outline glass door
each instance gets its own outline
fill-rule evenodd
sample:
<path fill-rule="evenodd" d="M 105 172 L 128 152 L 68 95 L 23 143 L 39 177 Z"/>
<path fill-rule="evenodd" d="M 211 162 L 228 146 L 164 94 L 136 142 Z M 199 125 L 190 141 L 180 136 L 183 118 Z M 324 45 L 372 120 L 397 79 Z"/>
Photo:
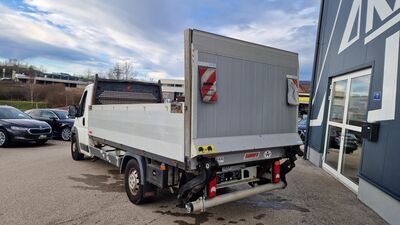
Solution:
<path fill-rule="evenodd" d="M 326 147 L 323 158 L 323 168 L 332 174 L 354 191 L 358 191 L 358 176 L 362 150 L 361 126 L 367 119 L 367 108 L 369 96 L 370 77 L 371 69 L 367 69 L 342 76 L 333 79 L 331 89 L 328 121 L 326 135 Z"/>

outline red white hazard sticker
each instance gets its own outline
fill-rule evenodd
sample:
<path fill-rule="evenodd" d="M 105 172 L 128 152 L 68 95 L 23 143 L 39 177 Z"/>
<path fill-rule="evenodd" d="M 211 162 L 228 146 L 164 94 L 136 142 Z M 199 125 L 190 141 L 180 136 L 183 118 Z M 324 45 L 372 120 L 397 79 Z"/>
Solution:
<path fill-rule="evenodd" d="M 217 73 L 216 68 L 212 67 L 204 66 L 200 66 L 198 67 L 200 78 L 200 82 L 201 86 L 200 89 L 202 100 L 203 102 L 210 103 L 214 103 L 216 102 L 218 98 L 216 89 Z"/>
<path fill-rule="evenodd" d="M 259 158 L 260 154 L 260 152 L 251 152 L 249 153 L 245 153 L 244 158 L 245 160 L 250 159 L 255 159 Z"/>

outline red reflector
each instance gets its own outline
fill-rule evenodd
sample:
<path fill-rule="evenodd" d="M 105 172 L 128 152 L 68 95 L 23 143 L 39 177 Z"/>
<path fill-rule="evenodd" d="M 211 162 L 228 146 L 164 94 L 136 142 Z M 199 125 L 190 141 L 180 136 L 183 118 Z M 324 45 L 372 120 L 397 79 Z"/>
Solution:
<path fill-rule="evenodd" d="M 244 158 L 245 159 L 254 159 L 259 157 L 260 153 L 261 152 L 253 152 L 249 153 L 245 153 Z"/>
<path fill-rule="evenodd" d="M 208 185 L 208 197 L 210 198 L 214 198 L 216 196 L 217 186 L 217 177 L 216 177 L 210 181 Z"/>
<path fill-rule="evenodd" d="M 278 159 L 277 162 L 276 160 L 274 164 L 273 177 L 273 183 L 279 183 L 280 181 L 280 162 Z"/>

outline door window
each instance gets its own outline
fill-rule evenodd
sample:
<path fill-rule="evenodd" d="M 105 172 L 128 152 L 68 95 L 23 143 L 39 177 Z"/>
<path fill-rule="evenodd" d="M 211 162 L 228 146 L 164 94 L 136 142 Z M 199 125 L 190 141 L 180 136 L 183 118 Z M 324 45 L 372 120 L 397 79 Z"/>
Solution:
<path fill-rule="evenodd" d="M 344 114 L 345 101 L 347 84 L 347 80 L 341 80 L 343 81 L 338 81 L 333 83 L 333 90 L 331 107 L 330 120 L 331 121 L 335 122 L 342 123 Z"/>
<path fill-rule="evenodd" d="M 80 102 L 79 111 L 78 115 L 81 116 L 83 116 L 85 111 L 85 106 L 87 94 L 87 91 L 85 91 Z"/>
<path fill-rule="evenodd" d="M 359 179 L 358 176 L 359 169 L 362 150 L 362 142 L 361 133 L 356 131 L 350 130 L 346 130 L 346 132 L 344 140 L 344 149 L 342 159 L 342 165 L 341 172 L 345 177 L 358 184 Z"/>
<path fill-rule="evenodd" d="M 339 154 L 340 150 L 341 140 L 341 135 L 342 129 L 338 127 L 333 126 L 329 126 L 328 139 L 328 147 L 326 151 L 325 162 L 327 164 L 336 170 L 338 167 Z"/>
<path fill-rule="evenodd" d="M 363 121 L 364 123 L 367 119 L 367 110 L 369 93 L 370 75 L 366 75 L 364 76 L 358 77 L 351 79 L 351 85 L 349 97 L 349 102 L 347 118 L 347 124 L 357 126 L 361 126 Z"/>
<path fill-rule="evenodd" d="M 40 117 L 46 119 L 51 119 L 57 116 L 52 112 L 50 111 L 41 111 L 41 113 Z"/>

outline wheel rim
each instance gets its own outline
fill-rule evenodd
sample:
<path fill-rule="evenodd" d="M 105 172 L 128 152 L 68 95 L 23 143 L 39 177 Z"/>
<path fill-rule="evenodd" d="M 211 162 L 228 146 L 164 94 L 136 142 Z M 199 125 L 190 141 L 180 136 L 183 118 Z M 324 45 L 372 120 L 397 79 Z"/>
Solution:
<path fill-rule="evenodd" d="M 71 131 L 69 128 L 64 128 L 61 133 L 61 136 L 63 140 L 68 140 L 70 139 Z"/>
<path fill-rule="evenodd" d="M 4 145 L 4 144 L 6 140 L 6 136 L 4 132 L 0 131 L 0 146 Z"/>
<path fill-rule="evenodd" d="M 137 194 L 139 191 L 139 184 L 140 182 L 137 170 L 136 169 L 132 169 L 129 173 L 128 182 L 130 190 L 131 191 L 133 195 L 137 195 Z"/>

